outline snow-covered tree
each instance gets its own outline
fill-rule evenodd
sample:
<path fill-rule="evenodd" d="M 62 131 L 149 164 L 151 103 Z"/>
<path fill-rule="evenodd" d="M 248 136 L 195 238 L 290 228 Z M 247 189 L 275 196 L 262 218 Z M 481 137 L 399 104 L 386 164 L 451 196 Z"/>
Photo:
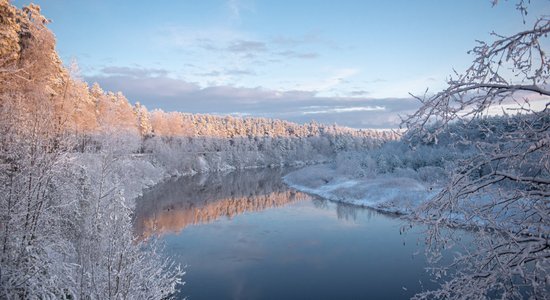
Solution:
<path fill-rule="evenodd" d="M 457 143 L 470 146 L 477 151 L 455 165 L 447 186 L 434 198 L 419 209 L 416 217 L 430 220 L 430 242 L 449 242 L 440 227 L 455 223 L 458 216 L 468 223 L 477 225 L 475 246 L 469 247 L 451 268 L 439 270 L 444 273 L 457 266 L 452 277 L 437 290 L 420 294 L 417 298 L 453 298 L 476 299 L 491 297 L 544 299 L 550 294 L 550 93 L 549 85 L 550 65 L 547 49 L 550 20 L 549 16 L 539 16 L 529 28 L 511 35 L 492 34 L 492 42 L 480 42 L 470 52 L 474 57 L 472 65 L 462 74 L 455 73 L 448 81 L 448 88 L 432 96 L 415 97 L 423 103 L 418 111 L 403 121 L 414 145 L 419 143 L 439 143 L 451 125 L 461 129 L 454 132 Z M 487 116 L 498 112 L 503 116 L 496 125 L 486 120 Z M 519 1 L 517 7 L 523 16 L 527 15 L 528 1 Z M 473 130 L 484 137 L 474 138 L 469 134 Z M 442 244 L 432 243 L 435 249 Z"/>
<path fill-rule="evenodd" d="M 87 164 L 86 167 L 74 166 L 75 172 L 80 173 L 79 180 L 75 186 L 78 211 L 75 217 L 74 239 L 73 243 L 76 251 L 77 272 L 73 274 L 74 285 L 70 291 L 76 298 L 105 299 L 161 299 L 171 296 L 181 281 L 182 272 L 159 254 L 154 240 L 137 242 L 133 230 L 132 218 L 134 203 L 123 196 L 123 188 L 120 174 L 116 170 L 123 170 L 127 161 L 122 158 L 128 153 L 120 150 L 118 137 L 114 137 L 109 141 L 105 141 L 93 164 Z"/>
<path fill-rule="evenodd" d="M 146 137 L 151 135 L 152 133 L 152 127 L 150 118 L 149 113 L 146 107 L 138 102 L 137 102 L 134 107 L 134 112 L 136 116 L 137 120 L 137 123 L 141 136 Z"/>
<path fill-rule="evenodd" d="M 131 202 L 122 196 L 122 189 L 115 177 L 109 176 L 116 167 L 115 159 L 121 152 L 128 155 L 128 151 L 117 142 L 115 147 L 103 147 L 100 151 L 101 163 L 88 163 L 82 153 L 75 153 L 75 134 L 95 128 L 95 103 L 91 101 L 86 85 L 68 76 L 68 71 L 62 66 L 55 50 L 55 40 L 38 6 L 30 5 L 20 10 L 11 5 L 7 0 L 0 0 L 0 125 L 0 299 L 161 299 L 171 296 L 182 272 L 159 259 L 153 248 L 136 243 L 132 229 Z M 125 113 L 122 125 L 135 121 Z M 121 107 L 125 108 L 127 100 L 121 99 Z M 104 146 L 110 145 L 107 141 L 103 141 Z"/>

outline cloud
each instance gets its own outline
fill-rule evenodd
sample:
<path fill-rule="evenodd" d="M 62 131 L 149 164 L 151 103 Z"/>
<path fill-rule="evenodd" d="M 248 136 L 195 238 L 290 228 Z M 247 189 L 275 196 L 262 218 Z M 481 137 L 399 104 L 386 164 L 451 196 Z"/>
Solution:
<path fill-rule="evenodd" d="M 512 115 L 520 113 L 525 114 L 525 113 L 540 112 L 546 109 L 550 106 L 550 97 L 543 95 L 534 93 L 526 92 L 516 92 L 515 97 L 506 99 L 500 103 L 492 105 L 485 110 L 486 115 L 503 115 L 508 114 Z"/>
<path fill-rule="evenodd" d="M 186 49 L 197 47 L 201 49 L 213 50 L 217 51 L 224 48 L 222 46 L 237 40 L 246 40 L 250 39 L 245 33 L 238 31 L 220 27 L 202 28 L 179 26 L 163 26 L 156 29 L 153 33 L 151 39 L 159 49 L 163 49 L 172 47 L 178 50 L 188 50 Z"/>
<path fill-rule="evenodd" d="M 168 71 L 163 69 L 147 68 L 136 67 L 134 68 L 128 67 L 112 66 L 101 68 L 101 72 L 108 75 L 116 75 L 136 77 L 143 77 L 162 76 L 166 76 L 168 73 Z"/>
<path fill-rule="evenodd" d="M 255 76 L 256 72 L 252 70 L 248 69 L 227 69 L 225 70 L 213 70 L 211 71 L 194 73 L 193 75 L 201 77 L 213 77 L 218 79 L 222 78 L 226 75 L 231 76 Z"/>
<path fill-rule="evenodd" d="M 303 110 L 302 115 L 318 114 L 341 113 L 349 112 L 370 111 L 383 111 L 387 109 L 383 106 L 359 106 L 343 107 L 339 107 L 329 108 L 321 110 L 308 111 L 304 111 Z"/>
<path fill-rule="evenodd" d="M 240 18 L 240 12 L 241 8 L 239 4 L 238 0 L 231 0 L 227 1 L 227 3 L 228 6 L 230 11 L 233 18 L 238 19 Z"/>
<path fill-rule="evenodd" d="M 252 2 L 248 1 L 240 0 L 229 0 L 226 2 L 229 10 L 231 19 L 238 21 L 240 21 L 241 17 L 243 11 L 254 11 L 254 7 Z"/>
<path fill-rule="evenodd" d="M 347 82 L 346 79 L 355 75 L 359 73 L 359 69 L 347 68 L 338 69 L 333 71 L 331 75 L 327 78 L 302 84 L 298 84 L 295 88 L 302 90 L 311 90 L 320 92 L 329 90 L 334 87 Z"/>
<path fill-rule="evenodd" d="M 150 108 L 161 108 L 168 111 L 176 111 L 196 113 L 206 113 L 229 114 L 245 116 L 255 116 L 284 119 L 300 123 L 315 120 L 321 123 L 336 123 L 340 125 L 358 128 L 396 128 L 399 123 L 399 114 L 410 114 L 418 108 L 418 102 L 410 98 L 398 99 L 376 99 L 361 97 L 331 97 L 321 96 L 314 90 L 306 90 L 302 89 L 283 91 L 268 89 L 260 87 L 242 87 L 226 85 L 203 86 L 183 79 L 172 78 L 158 70 L 141 68 L 125 68 L 115 69 L 108 67 L 105 72 L 97 75 L 84 77 L 89 83 L 97 82 L 106 90 L 121 91 L 134 103 L 138 101 Z M 335 77 L 341 78 L 342 74 L 350 74 L 354 72 L 335 72 Z"/>
<path fill-rule="evenodd" d="M 385 80 L 375 79 L 368 84 L 369 88 L 372 92 L 369 96 L 376 97 L 386 97 L 390 95 L 401 97 L 407 97 L 411 93 L 414 95 L 423 95 L 426 91 L 427 86 L 432 90 L 436 91 L 442 89 L 445 85 L 445 80 L 434 81 L 434 76 L 428 75 L 417 75 L 419 76 L 392 80 Z"/>
<path fill-rule="evenodd" d="M 244 75 L 256 75 L 256 72 L 252 71 L 253 70 L 241 69 L 229 69 L 231 70 L 226 70 L 224 73 L 227 75 L 239 75 L 237 76 Z"/>
<path fill-rule="evenodd" d="M 279 35 L 272 38 L 270 40 L 271 43 L 278 46 L 294 48 L 309 45 L 322 45 L 327 46 L 331 48 L 338 48 L 333 41 L 328 40 L 324 38 L 317 32 L 309 32 L 302 35 L 296 36 L 290 37 L 292 36 L 287 36 Z"/>
<path fill-rule="evenodd" d="M 199 76 L 208 77 L 217 77 L 221 75 L 222 74 L 218 71 L 209 71 L 211 72 L 196 73 L 195 75 Z"/>
<path fill-rule="evenodd" d="M 235 52 L 243 52 L 247 53 L 254 52 L 263 52 L 267 51 L 267 47 L 265 43 L 264 42 L 249 40 L 236 40 L 231 42 L 229 46 L 227 48 L 228 51 Z"/>
<path fill-rule="evenodd" d="M 213 40 L 206 38 L 200 38 L 196 39 L 196 46 L 205 50 L 214 51 L 219 51 L 220 49 L 215 43 Z"/>
<path fill-rule="evenodd" d="M 355 90 L 357 91 L 353 91 L 349 94 L 351 94 L 351 96 L 364 96 L 369 94 L 369 92 L 364 90 Z"/>
<path fill-rule="evenodd" d="M 287 51 L 281 51 L 276 54 L 287 58 L 310 59 L 313 59 L 319 57 L 319 55 L 318 53 L 310 52 L 303 52 L 303 53 L 291 50 L 285 50 Z"/>
<path fill-rule="evenodd" d="M 319 36 L 312 34 L 307 34 L 309 35 L 304 35 L 296 38 L 292 37 L 284 36 L 279 36 L 272 38 L 272 42 L 280 45 L 294 47 L 306 44 L 316 43 L 320 41 L 320 40 Z"/>
<path fill-rule="evenodd" d="M 283 66 L 297 64 L 295 68 L 301 68 L 300 62 L 306 64 L 310 61 L 321 57 L 328 46 L 328 42 L 324 41 L 317 33 L 309 33 L 298 37 L 280 36 L 273 38 L 262 36 L 258 37 L 246 32 L 232 29 L 236 27 L 220 27 L 198 28 L 182 26 L 162 26 L 152 31 L 150 38 L 155 45 L 151 46 L 160 53 L 174 54 L 178 56 L 180 61 L 192 61 L 197 68 L 187 75 L 207 86 L 213 81 L 219 83 L 236 82 L 236 76 L 247 76 L 261 74 L 267 69 L 280 70 Z M 303 86 L 295 86 L 294 89 L 319 90 L 327 90 L 342 82 L 336 78 L 329 81 L 321 82 L 322 79 L 312 82 L 301 81 Z M 237 81 L 242 82 L 247 79 Z"/>
<path fill-rule="evenodd" d="M 156 29 L 151 37 L 151 39 L 159 50 L 173 49 L 187 53 L 204 54 L 204 50 L 221 54 L 241 54 L 248 55 L 249 58 L 254 58 L 258 55 L 264 55 L 263 59 L 267 61 L 278 56 L 282 57 L 300 59 L 312 59 L 320 57 L 319 53 L 310 49 L 304 49 L 302 46 L 310 44 L 316 44 L 315 48 L 331 47 L 329 42 L 324 41 L 317 34 L 311 33 L 298 37 L 290 37 L 280 36 L 273 38 L 256 38 L 245 32 L 229 29 L 224 27 L 202 28 L 198 28 L 178 26 L 164 26 Z"/>
<path fill-rule="evenodd" d="M 382 78 L 376 78 L 372 80 L 363 81 L 366 83 L 376 83 L 387 82 L 387 80 Z"/>

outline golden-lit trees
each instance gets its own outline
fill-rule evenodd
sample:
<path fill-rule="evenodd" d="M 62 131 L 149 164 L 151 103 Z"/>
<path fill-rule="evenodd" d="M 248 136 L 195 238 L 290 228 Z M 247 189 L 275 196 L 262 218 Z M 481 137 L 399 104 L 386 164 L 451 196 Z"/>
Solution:
<path fill-rule="evenodd" d="M 139 130 L 136 116 L 133 108 L 121 92 L 115 93 L 109 92 L 105 94 L 101 94 L 95 99 L 99 124 L 102 131 L 106 132 L 111 131 L 123 132 L 125 134 L 139 135 Z"/>
<path fill-rule="evenodd" d="M 65 110 L 63 113 L 67 116 L 66 129 L 69 130 L 78 135 L 86 135 L 90 133 L 97 132 L 99 126 L 96 113 L 96 104 L 93 97 L 92 97 L 87 83 L 78 78 L 78 67 L 74 61 L 69 70 L 63 78 L 63 95 L 62 97 L 65 104 Z"/>
<path fill-rule="evenodd" d="M 150 120 L 153 134 L 159 136 L 169 136 L 170 131 L 166 117 L 166 113 L 160 109 L 156 109 L 150 112 Z"/>
<path fill-rule="evenodd" d="M 68 72 L 61 64 L 55 50 L 55 39 L 46 26 L 47 22 L 36 5 L 30 5 L 19 10 L 4 0 L 0 1 L 0 137 L 0 299 L 71 299 L 78 298 L 101 299 L 110 298 L 127 299 L 164 298 L 174 291 L 180 272 L 163 272 L 166 265 L 149 252 L 143 252 L 139 244 L 135 244 L 131 227 L 130 204 L 120 196 L 122 189 L 113 178 L 106 184 L 92 180 L 96 177 L 107 178 L 104 173 L 95 174 L 92 167 L 96 164 L 85 159 L 84 155 L 75 153 L 75 133 L 96 131 L 96 105 L 85 84 L 70 77 Z M 113 108 L 115 120 L 109 120 L 114 126 L 118 121 L 124 130 L 137 130 L 132 109 L 126 99 L 121 99 Z M 82 258 L 93 252 L 106 260 L 94 260 L 90 269 Z M 99 242 L 91 247 L 81 247 L 87 232 Z M 108 186 L 111 190 L 98 195 L 109 195 L 99 199 L 94 192 Z M 88 227 L 89 224 L 103 224 L 106 228 Z M 90 208 L 98 208 L 93 215 Z M 104 152 L 113 150 L 105 147 Z"/>
<path fill-rule="evenodd" d="M 152 133 L 152 127 L 149 113 L 146 107 L 138 102 L 137 102 L 134 107 L 134 112 L 137 119 L 137 123 L 141 136 L 144 137 L 150 136 Z"/>

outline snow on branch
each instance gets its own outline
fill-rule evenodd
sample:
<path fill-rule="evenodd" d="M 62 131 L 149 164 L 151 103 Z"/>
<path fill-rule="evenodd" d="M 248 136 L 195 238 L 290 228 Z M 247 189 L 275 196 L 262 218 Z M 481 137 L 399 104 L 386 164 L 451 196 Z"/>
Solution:
<path fill-rule="evenodd" d="M 474 225 L 476 229 L 474 240 L 450 267 L 433 268 L 436 275 L 453 274 L 438 290 L 425 292 L 416 296 L 420 299 L 431 298 L 459 298 L 472 299 L 494 297 L 515 299 L 520 298 L 546 298 L 550 291 L 550 102 L 550 66 L 545 46 L 550 29 L 550 17 L 541 15 L 530 28 L 508 36 L 491 33 L 495 40 L 490 43 L 479 41 L 469 53 L 474 55 L 473 64 L 462 74 L 456 72 L 448 80 L 446 89 L 433 95 L 413 96 L 422 103 L 420 109 L 401 122 L 407 129 L 410 143 L 434 144 L 448 134 L 450 125 L 460 129 L 453 134 L 461 136 L 460 143 L 474 147 L 475 152 L 455 164 L 448 183 L 439 194 L 422 205 L 415 213 L 413 219 L 422 220 L 429 224 L 427 241 L 430 254 L 437 257 L 441 245 L 448 245 L 453 237 L 445 234 L 441 227 L 465 223 Z M 488 119 L 490 109 L 501 108 L 503 117 Z M 525 16 L 527 12 L 526 1 L 519 1 L 517 8 Z M 517 114 L 509 114 L 505 107 L 511 103 L 518 107 Z M 533 97 L 547 104 L 537 107 L 530 105 Z"/>
<path fill-rule="evenodd" d="M 545 96 L 550 96 L 549 82 L 550 74 L 550 67 L 547 54 L 542 47 L 541 39 L 547 38 L 550 28 L 550 17 L 540 17 L 532 28 L 507 37 L 492 33 L 496 40 L 490 44 L 480 41 L 469 53 L 475 56 L 473 63 L 462 75 L 455 72 L 455 78 L 451 77 L 448 81 L 448 88 L 430 97 L 426 96 L 413 96 L 422 103 L 422 107 L 415 113 L 404 120 L 403 125 L 410 130 L 420 133 L 425 133 L 426 126 L 437 120 L 445 126 L 435 132 L 440 132 L 450 122 L 457 119 L 474 117 L 483 115 L 489 107 L 502 104 L 507 100 L 517 101 L 514 95 L 524 96 L 523 102 L 528 102 L 527 93 L 533 93 Z"/>

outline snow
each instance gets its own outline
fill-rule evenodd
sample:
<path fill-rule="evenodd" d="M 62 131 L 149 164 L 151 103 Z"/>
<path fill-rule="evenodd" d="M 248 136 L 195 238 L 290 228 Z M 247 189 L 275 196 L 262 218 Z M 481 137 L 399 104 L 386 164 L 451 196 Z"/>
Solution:
<path fill-rule="evenodd" d="M 420 207 L 435 196 L 442 190 L 442 186 L 428 181 L 423 181 L 399 175 L 403 172 L 378 174 L 367 177 L 352 176 L 338 171 L 338 167 L 329 164 L 306 167 L 290 173 L 282 179 L 287 185 L 297 190 L 322 197 L 329 200 L 370 208 L 387 213 L 403 215 L 409 215 L 415 212 L 415 217 L 428 222 L 431 217 L 426 212 L 418 211 Z M 460 203 L 460 208 L 453 212 L 447 211 L 443 213 L 446 223 L 451 226 L 470 227 L 505 228 L 513 232 L 536 232 L 541 228 L 531 228 L 526 225 L 525 221 L 534 218 L 521 208 L 531 203 L 525 199 L 519 200 L 517 205 L 494 204 L 500 197 L 499 191 L 487 190 L 470 197 Z M 477 212 L 480 208 L 492 206 L 491 213 L 492 218 L 488 220 L 479 218 Z M 549 232 L 549 228 L 545 227 L 544 231 Z"/>
<path fill-rule="evenodd" d="M 411 178 L 388 175 L 378 175 L 374 177 L 364 178 L 353 178 L 339 174 L 328 165 L 318 165 L 292 172 L 283 178 L 284 182 L 291 187 L 301 191 L 320 196 L 329 200 L 367 207 L 389 213 L 404 214 L 408 214 L 425 201 L 436 195 L 440 191 L 429 184 Z"/>

